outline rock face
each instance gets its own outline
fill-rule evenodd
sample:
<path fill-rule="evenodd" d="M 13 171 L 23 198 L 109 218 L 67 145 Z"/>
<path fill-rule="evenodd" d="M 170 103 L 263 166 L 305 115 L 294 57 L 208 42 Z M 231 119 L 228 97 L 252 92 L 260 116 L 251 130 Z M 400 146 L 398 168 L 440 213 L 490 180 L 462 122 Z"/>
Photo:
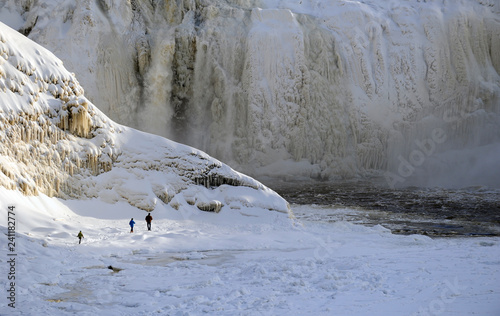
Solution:
<path fill-rule="evenodd" d="M 125 201 L 138 208 L 148 211 L 154 210 L 157 203 L 163 203 L 185 211 L 190 209 L 189 199 L 223 201 L 227 208 L 240 209 L 242 204 L 253 205 L 257 202 L 261 208 L 289 213 L 288 204 L 278 195 L 255 180 L 239 173 L 219 161 L 196 149 L 176 143 L 159 136 L 144 133 L 115 123 L 108 118 L 87 99 L 82 88 L 74 75 L 65 69 L 62 62 L 47 50 L 0 22 L 0 185 L 9 189 L 18 189 L 26 195 L 43 194 L 65 198 L 99 198 L 107 202 Z M 219 212 L 222 202 L 218 203 Z"/>
<path fill-rule="evenodd" d="M 197 203 L 197 205 L 198 209 L 209 212 L 212 212 L 219 213 L 222 207 L 222 203 L 219 201 L 214 200 L 207 203 L 208 202 L 201 202 Z"/>
<path fill-rule="evenodd" d="M 344 178 L 388 172 L 391 183 L 405 181 L 416 175 L 434 174 L 443 159 L 457 172 L 485 165 L 479 155 L 471 162 L 455 161 L 456 151 L 473 151 L 477 148 L 491 156 L 499 153 L 500 91 L 500 6 L 494 1 L 461 1 L 453 5 L 440 1 L 359 1 L 214 1 L 78 0 L 73 2 L 50 0 L 33 2 L 8 0 L 0 12 L 2 16 L 10 16 L 10 24 L 30 38 L 48 47 L 64 60 L 67 67 L 78 74 L 90 100 L 95 102 L 102 111 L 118 122 L 189 144 L 254 175 L 282 176 L 287 175 L 317 178 Z M 428 154 L 417 146 L 430 139 L 436 129 L 447 137 Z M 400 172 L 402 161 L 408 162 L 414 172 Z M 445 158 L 437 158 L 437 154 L 452 153 Z"/>

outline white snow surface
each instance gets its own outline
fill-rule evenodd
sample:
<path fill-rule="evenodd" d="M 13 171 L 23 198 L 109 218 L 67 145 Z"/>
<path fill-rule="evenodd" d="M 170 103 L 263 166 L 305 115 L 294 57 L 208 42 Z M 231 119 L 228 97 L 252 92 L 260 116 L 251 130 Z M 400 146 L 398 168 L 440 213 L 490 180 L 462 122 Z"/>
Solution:
<path fill-rule="evenodd" d="M 1 0 L 0 20 L 51 50 L 77 75 L 87 93 L 87 97 L 112 119 L 120 123 L 191 145 L 252 176 L 327 178 L 333 179 L 385 174 L 390 185 L 447 185 L 464 186 L 482 184 L 500 186 L 499 162 L 500 146 L 500 2 L 492 0 L 361 0 L 297 0 L 193 1 L 49 0 L 29 1 Z M 422 148 L 437 129 L 445 134 L 442 142 Z M 432 172 L 443 165 L 442 156 L 446 161 L 446 172 Z M 472 157 L 465 161 L 462 156 Z"/>
<path fill-rule="evenodd" d="M 243 222 L 240 215 L 223 209 L 220 214 L 201 212 L 186 216 L 163 206 L 154 211 L 152 231 L 147 231 L 143 212 L 125 203 L 108 204 L 98 200 L 62 200 L 41 195 L 27 197 L 18 192 L 0 188 L 1 229 L 4 233 L 15 219 L 16 236 L 14 252 L 7 251 L 7 235 L 0 237 L 1 287 L 4 291 L 0 303 L 1 315 L 281 315 L 498 315 L 500 311 L 500 238 L 454 238 L 432 239 L 423 235 L 395 236 L 382 226 L 366 227 L 345 222 L 333 223 L 286 221 L 277 212 L 264 212 L 261 218 L 248 215 Z M 16 253 L 15 277 L 16 309 L 9 307 L 5 294 L 11 284 L 7 279 L 9 253 Z M 128 222 L 132 216 L 136 222 L 135 233 L 129 233 Z M 8 206 L 15 206 L 14 214 L 7 225 Z M 76 236 L 80 229 L 85 236 L 80 246 Z M 295 207 L 314 212 L 314 204 Z"/>

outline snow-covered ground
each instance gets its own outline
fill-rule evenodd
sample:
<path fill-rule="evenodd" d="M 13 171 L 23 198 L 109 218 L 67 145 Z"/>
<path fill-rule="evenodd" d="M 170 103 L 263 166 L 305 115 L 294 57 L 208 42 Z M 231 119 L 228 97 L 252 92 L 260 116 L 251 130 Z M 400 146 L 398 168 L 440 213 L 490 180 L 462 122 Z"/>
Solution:
<path fill-rule="evenodd" d="M 260 218 L 222 210 L 219 214 L 202 212 L 184 213 L 159 207 L 153 212 L 153 231 L 146 231 L 145 213 L 124 202 L 109 204 L 96 200 L 61 200 L 44 196 L 30 197 L 0 188 L 0 207 L 2 211 L 0 244 L 1 286 L 5 293 L 0 300 L 1 315 L 135 315 L 401 315 L 498 315 L 500 311 L 500 238 L 453 238 L 433 239 L 419 235 L 405 236 L 393 235 L 381 226 L 366 227 L 345 222 L 324 223 L 290 220 L 282 213 L 265 211 Z M 8 206 L 14 206 L 16 235 L 14 252 L 8 251 L 8 222 Z M 8 278 L 10 253 L 15 253 L 15 309 L 9 307 L 10 284 Z M 130 233 L 128 223 L 132 216 L 137 223 L 134 233 Z M 76 235 L 80 229 L 85 237 L 79 246 Z M 299 206 L 313 210 L 315 206 Z"/>

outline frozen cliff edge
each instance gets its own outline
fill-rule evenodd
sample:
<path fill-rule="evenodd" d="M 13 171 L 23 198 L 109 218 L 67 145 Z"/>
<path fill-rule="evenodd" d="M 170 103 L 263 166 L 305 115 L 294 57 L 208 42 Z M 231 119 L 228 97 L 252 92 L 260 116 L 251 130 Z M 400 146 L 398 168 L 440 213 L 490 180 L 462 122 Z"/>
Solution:
<path fill-rule="evenodd" d="M 5 0 L 0 12 L 0 18 L 62 58 L 66 66 L 77 74 L 89 100 L 98 100 L 100 109 L 117 122 L 196 147 L 252 176 L 299 177 L 328 179 L 348 178 L 386 173 L 390 184 L 410 184 L 414 179 L 422 184 L 436 176 L 445 182 L 480 184 L 487 173 L 496 172 L 488 179 L 499 186 L 498 163 L 491 164 L 500 153 L 500 2 L 489 0 L 427 1 L 267 0 L 224 1 L 218 0 L 146 1 L 90 0 L 64 1 L 60 0 L 26 1 Z M 433 139 L 433 130 L 440 135 L 438 144 Z M 477 170 L 472 175 L 464 170 Z"/>
<path fill-rule="evenodd" d="M 63 63 L 50 52 L 2 23 L 0 25 L 0 186 L 13 190 L 17 189 L 26 195 L 43 195 L 77 199 L 98 198 L 106 202 L 126 201 L 133 206 L 151 212 L 159 202 L 182 212 L 207 211 L 239 211 L 250 213 L 268 209 L 291 215 L 288 203 L 277 194 L 257 181 L 233 170 L 219 161 L 196 149 L 114 123 L 99 110 L 84 96 L 82 88 L 74 76 L 63 67 Z"/>

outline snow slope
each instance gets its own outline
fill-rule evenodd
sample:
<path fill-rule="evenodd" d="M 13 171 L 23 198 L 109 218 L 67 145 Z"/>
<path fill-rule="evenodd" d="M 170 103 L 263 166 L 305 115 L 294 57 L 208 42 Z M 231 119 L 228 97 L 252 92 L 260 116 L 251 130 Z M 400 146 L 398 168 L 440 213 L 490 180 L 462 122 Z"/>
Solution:
<path fill-rule="evenodd" d="M 61 61 L 48 51 L 0 22 L 0 186 L 13 190 L 18 189 L 28 195 L 43 194 L 68 198 L 98 198 L 109 203 L 124 201 L 142 210 L 153 211 L 158 204 L 166 205 L 181 212 L 199 212 L 199 209 L 215 211 L 226 210 L 240 212 L 264 209 L 289 213 L 288 203 L 272 191 L 255 180 L 233 170 L 226 165 L 193 148 L 116 124 L 99 111 L 83 94 L 83 90 L 74 76 L 63 67 Z"/>
<path fill-rule="evenodd" d="M 56 0 L 26 1 L 2 0 L 0 19 L 55 52 L 78 77 L 86 89 L 88 97 L 113 119 L 121 123 L 192 145 L 252 175 L 282 177 L 344 178 L 384 173 L 389 184 L 452 184 L 457 177 L 462 185 L 499 184 L 499 162 L 493 158 L 500 154 L 500 9 L 498 1 L 487 0 L 427 1 L 268 0 L 256 1 L 152 1 L 79 0 L 71 2 Z M 442 142 L 429 145 L 435 131 L 446 136 Z M 450 171 L 435 173 L 445 163 Z M 472 156 L 470 160 L 455 159 L 463 155 Z M 483 174 L 493 174 L 485 181 Z"/>
<path fill-rule="evenodd" d="M 0 208 L 5 215 L 8 206 L 15 206 L 16 238 L 16 309 L 11 309 L 5 296 L 0 297 L 0 314 L 5 315 L 263 315 L 472 315 L 496 316 L 500 311 L 498 297 L 500 293 L 500 238 L 462 238 L 434 239 L 419 235 L 406 236 L 394 235 L 380 226 L 364 227 L 340 221 L 333 223 L 303 222 L 293 226 L 282 223 L 280 213 L 264 211 L 261 218 L 249 216 L 243 221 L 233 213 L 222 215 L 204 212 L 187 218 L 163 205 L 155 209 L 151 232 L 147 231 L 143 213 L 123 201 L 110 205 L 98 200 L 61 200 L 44 196 L 24 196 L 20 193 L 0 188 Z M 1 288 L 8 290 L 7 268 L 7 236 L 2 235 L 0 242 Z M 128 220 L 133 216 L 137 223 L 134 234 L 129 233 Z M 314 213 L 316 206 L 301 206 L 301 212 Z M 0 223 L 3 232 L 7 229 L 6 216 L 1 216 Z M 80 229 L 85 237 L 79 246 L 76 235 Z"/>

